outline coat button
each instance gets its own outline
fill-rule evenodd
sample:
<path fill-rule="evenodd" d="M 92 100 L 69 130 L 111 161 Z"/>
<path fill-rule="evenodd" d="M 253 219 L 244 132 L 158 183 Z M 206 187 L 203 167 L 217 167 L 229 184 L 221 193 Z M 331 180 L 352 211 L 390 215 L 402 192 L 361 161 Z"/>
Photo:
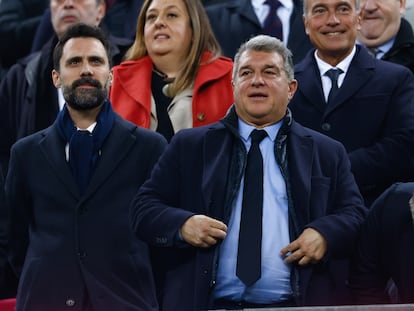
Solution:
<path fill-rule="evenodd" d="M 197 117 L 198 121 L 205 121 L 206 117 L 204 113 L 198 113 Z"/>
<path fill-rule="evenodd" d="M 71 299 L 67 299 L 65 303 L 67 305 L 65 306 L 72 307 L 76 304 L 75 301 L 76 300 Z"/>
<path fill-rule="evenodd" d="M 323 123 L 321 126 L 322 130 L 327 132 L 330 131 L 331 127 L 332 126 L 328 123 Z"/>

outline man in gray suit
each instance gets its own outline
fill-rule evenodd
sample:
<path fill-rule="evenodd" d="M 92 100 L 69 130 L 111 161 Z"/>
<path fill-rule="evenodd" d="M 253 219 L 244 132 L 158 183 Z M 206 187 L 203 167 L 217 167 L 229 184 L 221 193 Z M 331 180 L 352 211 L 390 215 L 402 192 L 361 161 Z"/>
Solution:
<path fill-rule="evenodd" d="M 153 165 L 163 151 L 166 141 L 158 134 L 139 128 L 123 119 L 113 112 L 107 96 L 111 78 L 108 41 L 100 29 L 83 24 L 77 24 L 68 30 L 60 39 L 54 51 L 54 68 L 52 76 L 55 86 L 62 89 L 66 104 L 51 127 L 19 140 L 12 148 L 10 164 L 5 187 L 6 199 L 10 209 L 10 260 L 16 273 L 20 276 L 16 311 L 36 310 L 54 311 L 69 307 L 82 311 L 137 311 L 158 310 L 147 246 L 133 235 L 129 222 L 129 204 L 135 192 L 149 175 Z"/>

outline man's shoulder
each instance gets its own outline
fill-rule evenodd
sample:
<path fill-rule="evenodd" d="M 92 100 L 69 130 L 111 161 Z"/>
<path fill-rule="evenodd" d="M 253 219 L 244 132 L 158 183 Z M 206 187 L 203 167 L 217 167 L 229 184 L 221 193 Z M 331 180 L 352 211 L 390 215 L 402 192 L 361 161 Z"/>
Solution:
<path fill-rule="evenodd" d="M 336 147 L 344 148 L 342 144 L 338 141 L 324 134 L 310 128 L 304 126 L 295 121 L 292 124 L 291 129 L 291 133 L 299 137 L 306 138 L 311 138 L 317 146 L 326 147 L 331 147 L 338 148 Z"/>
<path fill-rule="evenodd" d="M 35 144 L 37 144 L 43 139 L 50 134 L 50 132 L 55 130 L 53 125 L 51 125 L 51 126 L 28 135 L 17 140 L 12 147 L 12 148 L 16 149 L 20 149 L 22 148 L 24 149 Z"/>
<path fill-rule="evenodd" d="M 151 141 L 157 141 L 161 143 L 166 143 L 165 138 L 160 134 L 151 130 L 145 128 L 139 127 L 135 124 L 129 121 L 124 119 L 120 116 L 116 114 L 115 120 L 115 124 L 117 124 L 119 129 L 122 129 L 134 136 L 138 139 L 142 140 Z"/>
<path fill-rule="evenodd" d="M 233 12 L 238 8 L 242 7 L 246 2 L 250 2 L 250 0 L 234 0 L 230 1 L 224 1 L 220 3 L 216 3 L 211 5 L 206 6 L 205 9 L 208 15 L 210 16 L 211 15 L 214 19 L 215 14 L 221 14 L 226 13 Z"/>

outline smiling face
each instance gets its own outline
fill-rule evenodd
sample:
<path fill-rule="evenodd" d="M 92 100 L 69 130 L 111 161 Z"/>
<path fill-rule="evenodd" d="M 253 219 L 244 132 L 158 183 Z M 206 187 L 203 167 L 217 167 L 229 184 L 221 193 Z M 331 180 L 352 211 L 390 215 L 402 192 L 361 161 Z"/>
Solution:
<path fill-rule="evenodd" d="M 111 75 L 107 53 L 102 43 L 97 39 L 80 37 L 69 39 L 64 45 L 60 61 L 59 72 L 56 70 L 52 70 L 52 76 L 54 83 L 57 88 L 62 88 L 63 95 L 68 106 L 76 110 L 87 110 L 95 108 L 104 103 L 107 97 L 109 85 L 112 77 Z"/>
<path fill-rule="evenodd" d="M 404 0 L 362 0 L 361 5 L 361 29 L 358 35 L 359 40 L 369 47 L 377 47 L 389 41 L 398 31 L 400 27 L 401 17 L 405 9 L 406 1 Z"/>
<path fill-rule="evenodd" d="M 356 4 L 355 0 L 306 0 L 304 19 L 305 29 L 310 39 L 318 51 L 318 55 L 320 58 L 334 66 L 350 54 L 356 41 L 357 31 L 359 28 L 359 18 L 356 9 Z"/>
<path fill-rule="evenodd" d="M 284 66 L 283 58 L 277 52 L 267 52 L 247 50 L 240 55 L 238 66 L 233 83 L 236 111 L 239 117 L 247 123 L 259 127 L 263 127 L 277 122 L 285 116 L 288 103 L 296 90 L 297 86 L 296 80 L 288 81 Z"/>
<path fill-rule="evenodd" d="M 188 12 L 185 4 L 183 0 L 154 0 L 149 7 L 146 14 L 146 19 L 144 29 L 145 44 L 147 48 L 148 53 L 151 58 L 168 54 L 173 55 L 177 62 L 180 63 L 187 57 L 191 42 L 192 32 Z"/>

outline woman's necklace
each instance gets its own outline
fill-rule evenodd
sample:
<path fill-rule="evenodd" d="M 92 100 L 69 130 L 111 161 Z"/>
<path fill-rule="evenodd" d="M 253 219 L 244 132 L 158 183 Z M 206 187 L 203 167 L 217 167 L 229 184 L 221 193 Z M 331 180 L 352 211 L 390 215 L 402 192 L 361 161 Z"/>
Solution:
<path fill-rule="evenodd" d="M 168 75 L 162 72 L 155 68 L 157 67 L 153 66 L 153 72 L 157 74 L 159 76 L 165 81 L 163 82 L 169 83 L 173 82 L 175 78 L 169 78 Z"/>

